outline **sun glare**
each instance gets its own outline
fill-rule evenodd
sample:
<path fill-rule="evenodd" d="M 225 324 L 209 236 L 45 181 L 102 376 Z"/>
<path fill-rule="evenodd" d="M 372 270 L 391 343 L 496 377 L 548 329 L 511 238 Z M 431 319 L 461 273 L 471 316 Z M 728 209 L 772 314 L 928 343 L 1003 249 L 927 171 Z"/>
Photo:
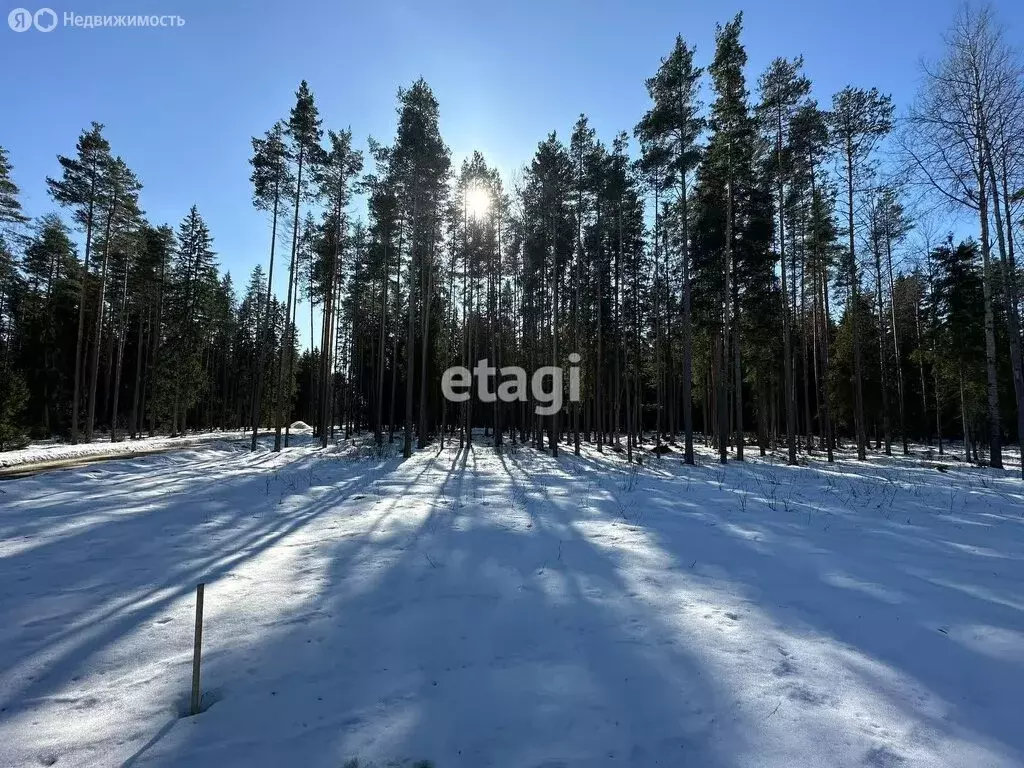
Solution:
<path fill-rule="evenodd" d="M 490 206 L 490 195 L 489 191 L 485 186 L 479 185 L 474 185 L 469 187 L 466 193 L 466 204 L 469 215 L 476 219 L 482 218 L 488 213 Z"/>

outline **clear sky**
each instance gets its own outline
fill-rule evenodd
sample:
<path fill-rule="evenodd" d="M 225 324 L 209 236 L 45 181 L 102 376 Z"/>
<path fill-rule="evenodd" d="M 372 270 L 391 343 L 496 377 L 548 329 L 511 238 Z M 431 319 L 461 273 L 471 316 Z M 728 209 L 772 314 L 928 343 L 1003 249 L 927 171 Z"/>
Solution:
<path fill-rule="evenodd" d="M 5 85 L 0 103 L 0 145 L 7 147 L 28 214 L 37 215 L 56 209 L 46 192 L 44 178 L 57 173 L 56 153 L 72 154 L 78 133 L 93 120 L 105 123 L 107 139 L 143 181 L 142 204 L 152 222 L 176 225 L 194 201 L 209 223 L 221 263 L 241 287 L 253 265 L 266 259 L 270 224 L 252 208 L 249 169 L 250 139 L 287 114 L 301 78 L 311 83 L 326 127 L 351 128 L 362 145 L 368 135 L 389 141 L 394 134 L 396 89 L 424 75 L 440 103 L 441 129 L 457 163 L 475 148 L 505 172 L 523 165 L 550 129 L 566 134 L 581 111 L 607 142 L 621 129 L 630 131 L 648 105 L 644 84 L 679 34 L 696 47 L 698 62 L 704 66 L 712 56 L 715 26 L 743 9 L 749 87 L 773 57 L 803 54 L 816 97 L 825 104 L 844 83 L 890 91 L 900 111 L 915 93 L 920 57 L 936 57 L 959 0 L 748 0 L 744 3 L 679 0 L 513 0 L 506 2 L 435 0 L 246 0 L 48 0 L 57 14 L 177 14 L 186 21 L 183 27 L 31 30 L 20 34 L 0 26 L 0 65 Z M 1024 40 L 1024 2 L 998 0 L 993 4 L 1015 45 Z M 2 20 L 15 5 L 37 9 L 36 0 L 1 0 Z"/>

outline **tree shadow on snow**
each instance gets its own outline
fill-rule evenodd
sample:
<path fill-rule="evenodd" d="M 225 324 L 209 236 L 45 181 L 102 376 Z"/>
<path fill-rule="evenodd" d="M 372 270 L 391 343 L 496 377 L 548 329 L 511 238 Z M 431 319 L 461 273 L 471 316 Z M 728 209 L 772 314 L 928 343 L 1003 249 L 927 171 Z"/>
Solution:
<path fill-rule="evenodd" d="M 858 738 L 866 765 L 897 765 L 906 758 L 873 732 L 930 730 L 1021 758 L 1015 709 L 1004 706 L 1024 684 L 1021 668 L 954 634 L 962 627 L 1020 627 L 1020 527 L 1002 516 L 983 525 L 1002 526 L 1016 538 L 1003 559 L 983 551 L 984 530 L 962 550 L 954 511 L 934 509 L 945 488 L 921 489 L 886 467 L 873 467 L 873 481 L 814 466 L 791 468 L 753 461 L 745 465 L 682 467 L 677 460 L 650 461 L 639 472 L 614 454 L 552 457 L 525 447 L 498 452 L 476 445 L 354 467 L 313 455 L 281 466 L 271 494 L 265 470 L 242 467 L 223 488 L 199 479 L 172 498 L 157 497 L 145 511 L 109 518 L 0 560 L 0 580 L 37 579 L 34 563 L 80 552 L 38 590 L 84 590 L 61 614 L 89 618 L 64 631 L 48 623 L 3 634 L 22 643 L 16 666 L 48 653 L 45 673 L 7 688 L 6 703 L 55 693 L 115 641 L 136 631 L 207 578 L 211 597 L 237 567 L 308 529 L 317 531 L 298 573 L 283 575 L 311 591 L 284 615 L 254 616 L 248 638 L 223 637 L 210 625 L 204 678 L 223 702 L 158 739 L 136 738 L 138 765 L 342 765 L 349 757 L 377 763 L 428 758 L 439 767 L 500 765 L 550 768 L 604 764 L 724 767 L 755 762 L 767 743 L 784 751 L 763 758 L 784 766 L 841 738 Z M 868 704 L 863 732 L 852 733 L 844 700 L 828 687 L 838 672 Z M 184 493 L 208 509 L 209 535 L 175 519 Z M 343 514 L 367 523 L 358 535 L 335 536 L 327 523 Z M 155 583 L 132 570 L 133 556 L 164 577 Z M 112 509 L 132 501 L 131 487 L 104 497 Z M 119 583 L 117 600 L 88 586 Z M 1007 585 L 991 573 L 1010 567 L 1019 575 Z M 126 558 L 124 548 L 149 536 L 154 540 Z M 942 572 L 952 557 L 962 566 L 954 577 Z M 979 487 L 975 492 L 1010 495 L 1014 490 Z M 190 480 L 184 465 L 170 485 Z"/>
<path fill-rule="evenodd" d="M 303 605 L 301 621 L 264 632 L 264 641 L 237 660 L 225 652 L 209 665 L 209 679 L 223 681 L 225 706 L 211 709 L 190 732 L 175 733 L 147 755 L 150 764 L 222 765 L 247 748 L 268 764 L 339 765 L 352 756 L 381 766 L 392 760 L 430 758 L 437 766 L 468 765 L 579 766 L 605 762 L 642 766 L 664 765 L 727 766 L 744 736 L 729 696 L 621 578 L 613 560 L 578 534 L 573 525 L 578 500 L 570 494 L 551 495 L 545 477 L 513 455 L 496 458 L 489 447 L 469 447 L 432 458 L 426 493 L 411 482 L 412 498 L 388 494 L 393 503 L 418 506 L 418 518 L 407 526 L 385 525 L 369 540 L 331 542 L 330 566 L 316 598 Z M 258 668 L 258 679 L 246 680 L 246 668 Z"/>

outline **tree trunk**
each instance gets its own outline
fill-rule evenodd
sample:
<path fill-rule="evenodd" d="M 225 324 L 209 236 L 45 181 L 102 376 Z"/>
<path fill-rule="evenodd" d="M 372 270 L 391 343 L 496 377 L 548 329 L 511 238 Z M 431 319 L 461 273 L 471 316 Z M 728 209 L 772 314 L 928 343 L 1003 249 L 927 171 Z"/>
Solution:
<path fill-rule="evenodd" d="M 891 430 L 889 396 L 888 371 L 886 348 L 886 324 L 884 320 L 884 299 L 882 289 L 882 270 L 880 246 L 877 236 L 874 236 L 872 241 L 875 259 L 876 275 L 876 292 L 879 344 L 879 363 L 881 386 L 882 410 L 882 418 L 885 454 L 891 457 Z"/>
<path fill-rule="evenodd" d="M 1016 282 L 1016 273 L 1012 248 L 1012 211 L 1006 198 L 1005 175 L 1004 178 L 1003 201 L 1006 207 L 1002 211 L 1000 203 L 1000 193 L 992 157 L 991 146 L 986 142 L 986 156 L 992 195 L 992 205 L 995 221 L 1003 285 L 1004 307 L 1005 311 L 1017 416 L 1018 443 L 1021 447 L 1021 471 L 1024 478 L 1024 372 L 1022 372 L 1022 356 L 1020 327 L 1017 309 Z M 1007 219 L 1005 230 L 1003 215 L 1005 211 Z"/>
<path fill-rule="evenodd" d="M 94 424 L 96 391 L 98 381 L 99 353 L 102 337 L 102 327 L 104 316 L 105 288 L 109 257 L 111 232 L 118 205 L 118 200 L 116 194 L 111 201 L 111 207 L 107 214 L 107 219 L 104 238 L 104 249 L 98 294 L 95 324 L 95 343 L 92 349 L 90 368 L 90 380 L 87 401 L 87 415 L 85 433 L 87 443 L 92 440 Z"/>
<path fill-rule="evenodd" d="M 275 432 L 274 451 L 279 452 L 282 446 L 281 442 L 282 421 L 284 417 L 284 398 L 291 402 L 291 379 L 285 380 L 285 356 L 289 358 L 289 374 L 291 370 L 291 360 L 294 356 L 294 327 L 291 323 L 292 315 L 293 290 L 295 277 L 299 229 L 299 214 L 302 186 L 302 174 L 306 148 L 300 146 L 294 201 L 293 224 L 293 233 L 284 322 L 278 366 L 278 378 L 275 402 Z M 268 294 L 272 285 L 268 281 Z"/>
<path fill-rule="evenodd" d="M 414 339 L 414 297 L 413 288 L 415 284 L 414 277 L 417 265 L 416 253 L 417 249 L 418 211 L 418 189 L 414 194 L 414 205 L 412 223 L 412 234 L 410 246 L 410 262 L 408 272 L 408 291 L 409 295 L 407 318 L 406 365 L 406 383 L 405 416 L 403 455 L 407 459 L 412 456 L 413 408 L 413 384 L 415 356 Z"/>
<path fill-rule="evenodd" d="M 854 387 L 854 413 L 858 460 L 866 461 L 866 434 L 863 398 L 862 356 L 858 328 L 859 281 L 856 258 L 854 216 L 853 153 L 852 140 L 846 139 L 846 173 L 848 208 L 848 235 L 849 257 L 851 339 L 853 348 Z"/>
<path fill-rule="evenodd" d="M 96 187 L 97 182 L 96 173 L 94 169 L 90 176 L 90 195 L 88 204 L 85 224 L 86 228 L 85 247 L 79 292 L 79 303 L 72 405 L 71 434 L 71 443 L 75 445 L 78 441 L 79 407 L 80 409 L 82 365 L 84 354 L 85 309 L 90 259 L 93 239 L 92 234 L 94 222 Z"/>
<path fill-rule="evenodd" d="M 998 382 L 996 364 L 995 332 L 992 302 L 991 245 L 989 226 L 989 210 L 985 176 L 984 155 L 983 149 L 979 149 L 978 168 L 978 185 L 979 219 L 981 234 L 981 246 L 983 261 L 982 281 L 983 285 L 985 344 L 986 363 L 988 420 L 989 433 L 990 465 L 995 468 L 1002 468 L 1001 424 L 999 411 Z"/>

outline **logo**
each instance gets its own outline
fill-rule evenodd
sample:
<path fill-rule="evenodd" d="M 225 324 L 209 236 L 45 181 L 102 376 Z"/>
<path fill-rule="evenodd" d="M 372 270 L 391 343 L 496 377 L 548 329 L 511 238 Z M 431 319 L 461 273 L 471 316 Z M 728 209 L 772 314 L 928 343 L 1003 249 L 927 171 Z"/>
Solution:
<path fill-rule="evenodd" d="M 463 366 L 455 366 L 443 371 L 441 386 L 443 395 L 449 402 L 462 403 L 472 398 L 472 379 L 476 378 L 478 399 L 486 404 L 499 400 L 506 403 L 527 402 L 527 372 L 519 366 L 508 366 L 495 369 L 486 358 L 477 362 L 472 370 Z M 530 379 L 530 393 L 537 404 L 534 413 L 541 416 L 550 416 L 560 411 L 563 404 L 563 369 L 559 366 L 543 366 L 535 371 Z M 578 365 L 583 358 L 576 352 L 569 354 L 569 400 L 574 403 L 580 401 L 580 382 Z M 491 386 L 491 380 L 500 378 L 496 391 Z M 550 380 L 550 387 L 545 387 L 545 380 Z"/>
<path fill-rule="evenodd" d="M 85 29 L 117 27 L 134 28 L 171 28 L 184 26 L 186 20 L 177 14 L 163 15 L 127 15 L 77 14 L 73 11 L 64 11 L 62 21 L 63 26 L 69 28 Z M 52 8 L 45 7 L 33 12 L 25 8 L 16 8 L 8 13 L 8 25 L 14 32 L 25 32 L 33 27 L 40 32 L 51 32 L 61 23 L 56 12 Z"/>
<path fill-rule="evenodd" d="M 56 13 L 51 8 L 41 8 L 34 14 L 34 24 L 37 30 L 41 32 L 47 32 L 51 31 L 57 26 L 58 22 Z"/>
<path fill-rule="evenodd" d="M 31 28 L 33 23 L 33 16 L 32 12 L 24 8 L 15 8 L 8 14 L 8 23 L 11 29 L 17 32 L 24 32 Z"/>
<path fill-rule="evenodd" d="M 58 24 L 57 14 L 51 8 L 42 8 L 34 13 L 25 8 L 14 8 L 8 15 L 8 25 L 14 32 L 26 32 L 34 26 L 39 32 L 49 32 L 56 28 Z"/>

